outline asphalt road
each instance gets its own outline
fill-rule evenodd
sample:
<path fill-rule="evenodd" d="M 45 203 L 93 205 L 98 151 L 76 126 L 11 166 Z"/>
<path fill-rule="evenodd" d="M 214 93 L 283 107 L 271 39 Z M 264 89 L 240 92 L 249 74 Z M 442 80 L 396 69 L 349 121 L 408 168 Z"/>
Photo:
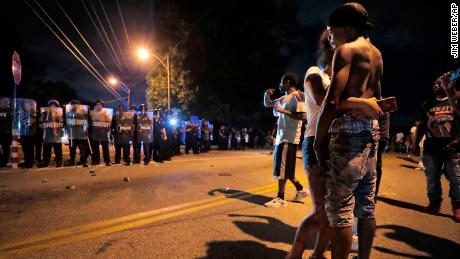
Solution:
<path fill-rule="evenodd" d="M 207 154 L 181 156 L 161 164 L 153 162 L 149 165 L 76 167 L 0 171 L 0 257 L 15 258 L 283 258 L 289 249 L 299 222 L 311 209 L 311 202 L 308 196 L 303 203 L 290 202 L 286 208 L 267 208 L 262 205 L 276 195 L 277 186 L 271 175 L 273 164 L 269 149 L 243 151 L 213 151 Z M 447 180 L 443 179 L 444 201 L 441 213 L 437 215 L 428 215 L 421 211 L 427 202 L 423 171 L 413 169 L 417 164 L 406 160 L 404 156 L 395 154 L 386 154 L 384 158 L 384 171 L 377 211 L 378 228 L 372 258 L 460 258 L 460 225 L 452 220 Z M 305 185 L 305 175 L 299 158 L 297 165 L 297 175 Z M 294 187 L 288 183 L 287 199 L 294 197 Z M 311 250 L 306 250 L 303 258 L 307 258 Z M 131 182 L 123 181 L 128 176 Z"/>

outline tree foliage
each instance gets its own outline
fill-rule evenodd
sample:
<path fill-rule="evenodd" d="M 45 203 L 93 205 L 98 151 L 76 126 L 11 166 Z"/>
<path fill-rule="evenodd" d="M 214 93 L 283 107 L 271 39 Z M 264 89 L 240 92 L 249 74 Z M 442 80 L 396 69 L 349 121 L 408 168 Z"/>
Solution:
<path fill-rule="evenodd" d="M 295 0 L 214 1 L 208 0 L 195 1 L 179 0 L 157 0 L 155 4 L 155 36 L 157 41 L 167 46 L 176 46 L 180 51 L 180 67 L 175 68 L 186 70 L 188 76 L 184 83 L 186 91 L 181 103 L 189 110 L 213 120 L 239 125 L 258 124 L 268 123 L 272 127 L 272 113 L 262 106 L 262 96 L 265 89 L 272 88 L 278 84 L 282 75 L 287 69 L 294 52 L 302 42 L 301 27 L 296 17 L 298 8 Z"/>

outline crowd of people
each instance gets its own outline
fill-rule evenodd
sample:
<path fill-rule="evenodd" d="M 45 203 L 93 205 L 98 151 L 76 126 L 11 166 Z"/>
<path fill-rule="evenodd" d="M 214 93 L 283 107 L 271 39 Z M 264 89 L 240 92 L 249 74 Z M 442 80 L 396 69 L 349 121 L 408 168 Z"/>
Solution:
<path fill-rule="evenodd" d="M 460 110 L 459 93 L 455 88 L 455 83 L 448 72 L 437 79 L 432 90 L 436 97 L 423 104 L 421 120 L 412 127 L 407 138 L 398 133 L 390 140 L 390 115 L 397 107 L 381 96 L 381 80 L 383 73 L 383 63 L 381 53 L 371 42 L 367 32 L 374 27 L 369 22 L 366 9 L 358 3 L 346 3 L 334 10 L 329 17 L 327 29 L 320 36 L 317 66 L 307 68 L 303 91 L 297 89 L 298 78 L 295 73 L 284 73 L 278 89 L 286 94 L 277 99 L 270 98 L 276 89 L 266 89 L 264 96 L 264 107 L 273 108 L 274 114 L 278 118 L 274 151 L 274 168 L 273 175 L 278 181 L 278 194 L 264 206 L 273 208 L 289 206 L 285 196 L 285 188 L 288 180 L 294 185 L 297 191 L 292 201 L 297 201 L 311 194 L 314 210 L 302 220 L 299 226 L 291 249 L 286 258 L 302 258 L 307 243 L 316 242 L 310 258 L 324 258 L 330 243 L 332 258 L 348 258 L 353 242 L 352 227 L 355 223 L 353 218 L 358 218 L 357 227 L 358 258 L 370 258 L 376 228 L 375 211 L 376 200 L 382 175 L 382 155 L 386 147 L 393 147 L 396 152 L 414 152 L 424 137 L 422 160 L 425 167 L 429 204 L 425 208 L 426 213 L 439 213 L 442 200 L 441 176 L 445 174 L 450 184 L 450 195 L 454 220 L 460 223 L 460 171 L 458 165 L 460 157 Z M 299 143 L 303 121 L 306 121 L 302 148 L 304 167 L 308 180 L 308 191 L 295 177 L 296 150 Z"/>
<path fill-rule="evenodd" d="M 218 150 L 245 150 L 245 148 L 257 149 L 264 148 L 273 148 L 273 131 L 267 131 L 256 129 L 249 128 L 251 129 L 244 128 L 240 129 L 232 127 L 228 128 L 224 125 L 220 127 L 218 134 Z"/>

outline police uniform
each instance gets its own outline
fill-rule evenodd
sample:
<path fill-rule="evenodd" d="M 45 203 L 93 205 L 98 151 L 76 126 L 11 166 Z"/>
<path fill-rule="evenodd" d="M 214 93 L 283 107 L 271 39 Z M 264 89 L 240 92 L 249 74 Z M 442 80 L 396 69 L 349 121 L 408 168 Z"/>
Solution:
<path fill-rule="evenodd" d="M 2 98 L 0 101 L 0 147 L 1 145 L 0 154 L 0 167 L 6 167 L 9 160 L 10 154 L 10 148 L 12 140 L 12 132 L 11 128 L 12 122 L 12 113 L 11 108 L 9 105 L 9 100 L 6 98 Z"/>
<path fill-rule="evenodd" d="M 53 148 L 54 150 L 56 164 L 56 167 L 62 167 L 62 132 L 64 125 L 64 117 L 62 108 L 59 108 L 59 103 L 56 99 L 52 99 L 48 101 L 48 107 L 42 108 L 40 119 L 40 128 L 42 129 L 43 149 L 43 158 L 42 162 L 37 167 L 46 167 L 49 165 L 51 158 L 51 152 Z"/>
<path fill-rule="evenodd" d="M 100 162 L 100 153 L 99 146 L 103 147 L 102 148 L 103 154 L 103 158 L 106 166 L 110 166 L 109 138 L 110 134 L 112 117 L 112 112 L 109 113 L 110 109 L 109 110 L 105 109 L 98 110 L 94 109 L 90 114 L 91 124 L 90 131 L 91 141 L 92 161 L 92 165 L 98 165 Z M 95 101 L 95 105 L 104 105 L 104 101 L 100 99 Z"/>
<path fill-rule="evenodd" d="M 66 127 L 67 133 L 69 137 L 69 147 L 70 159 L 64 163 L 65 166 L 70 166 L 75 165 L 75 161 L 77 146 L 80 152 L 80 164 L 87 168 L 87 159 L 89 152 L 88 138 L 87 131 L 89 123 L 88 118 L 88 111 L 86 106 L 86 111 L 75 111 L 75 109 L 78 109 L 76 105 L 81 105 L 79 100 L 74 100 L 70 102 L 70 106 L 66 107 Z M 71 107 L 72 110 L 68 110 L 68 107 Z"/>

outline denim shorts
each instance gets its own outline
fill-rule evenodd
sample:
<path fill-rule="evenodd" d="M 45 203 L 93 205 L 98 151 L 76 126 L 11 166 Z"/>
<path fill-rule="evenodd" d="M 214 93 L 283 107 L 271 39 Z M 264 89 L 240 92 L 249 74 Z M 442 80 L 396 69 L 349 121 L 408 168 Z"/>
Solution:
<path fill-rule="evenodd" d="M 376 183 L 376 158 L 378 137 L 374 136 L 370 131 L 365 131 L 355 134 L 332 134 L 329 145 L 330 155 L 327 174 L 326 185 L 327 192 L 326 197 L 326 210 L 331 227 L 348 227 L 352 225 L 354 216 L 363 219 L 370 219 L 375 218 L 375 204 L 374 200 Z"/>
<path fill-rule="evenodd" d="M 324 205 L 325 207 L 326 184 L 326 175 L 324 171 L 320 167 L 317 160 L 315 150 L 314 152 L 313 144 L 315 140 L 315 136 L 304 138 L 302 146 L 302 155 L 304 166 L 305 171 L 307 175 L 308 182 L 312 198 L 315 208 L 316 214 L 325 216 L 325 212 Z"/>
<path fill-rule="evenodd" d="M 304 138 L 302 145 L 302 158 L 304 166 L 305 171 L 306 170 L 310 167 L 312 167 L 318 165 L 318 163 L 315 151 L 313 146 L 315 139 L 314 135 L 310 137 L 308 137 Z"/>

